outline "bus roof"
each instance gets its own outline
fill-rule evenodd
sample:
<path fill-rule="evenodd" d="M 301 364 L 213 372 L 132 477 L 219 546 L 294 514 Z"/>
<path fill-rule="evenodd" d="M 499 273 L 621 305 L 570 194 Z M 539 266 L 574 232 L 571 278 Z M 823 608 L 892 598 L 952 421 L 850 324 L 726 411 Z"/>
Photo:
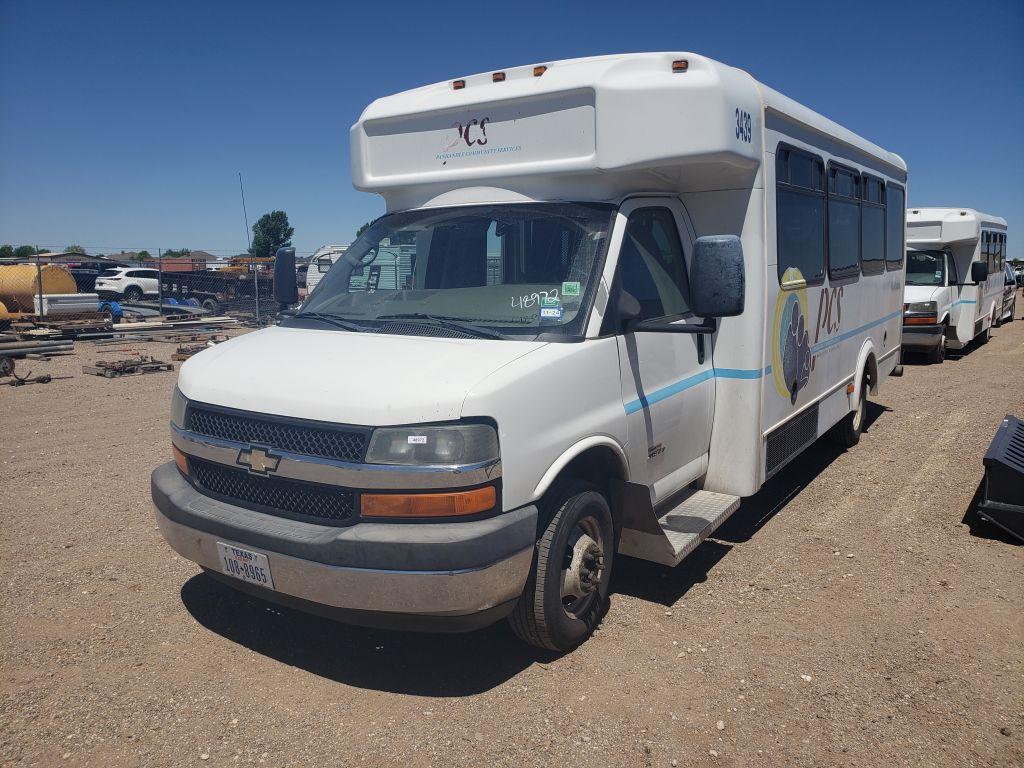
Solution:
<path fill-rule="evenodd" d="M 753 185 L 762 161 L 764 112 L 769 110 L 843 143 L 890 166 L 898 177 L 906 174 L 904 160 L 756 81 L 748 73 L 691 52 L 662 52 L 612 55 L 540 63 L 457 78 L 377 99 L 367 107 L 351 130 L 353 182 L 357 188 L 382 193 L 391 209 L 467 198 L 455 192 L 470 187 L 512 190 L 525 199 L 572 198 L 583 187 L 592 199 L 611 199 L 642 191 L 684 191 Z"/>
<path fill-rule="evenodd" d="M 907 210 L 907 243 L 914 243 L 917 247 L 976 241 L 980 238 L 983 227 L 1004 230 L 1008 227 L 1005 219 L 969 208 L 938 207 L 912 208 Z"/>

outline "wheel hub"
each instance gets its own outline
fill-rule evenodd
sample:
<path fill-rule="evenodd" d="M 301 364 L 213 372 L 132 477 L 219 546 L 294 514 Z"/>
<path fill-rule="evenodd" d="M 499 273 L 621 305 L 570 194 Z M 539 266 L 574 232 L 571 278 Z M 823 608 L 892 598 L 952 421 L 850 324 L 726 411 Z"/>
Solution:
<path fill-rule="evenodd" d="M 566 549 L 563 567 L 561 596 L 566 610 L 571 613 L 576 613 L 584 600 L 598 591 L 604 574 L 604 553 L 601 543 L 578 525 Z"/>

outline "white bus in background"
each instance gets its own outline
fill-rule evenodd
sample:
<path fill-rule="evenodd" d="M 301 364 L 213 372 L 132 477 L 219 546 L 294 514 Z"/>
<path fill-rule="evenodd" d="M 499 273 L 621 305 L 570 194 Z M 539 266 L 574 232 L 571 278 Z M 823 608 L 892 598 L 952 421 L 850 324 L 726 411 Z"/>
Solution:
<path fill-rule="evenodd" d="M 991 327 L 997 324 L 1002 313 L 1007 227 L 1005 219 L 965 208 L 912 208 L 907 212 L 907 269 L 904 302 L 903 346 L 907 349 L 924 351 L 933 362 L 942 362 L 948 349 L 961 349 L 977 337 L 981 343 L 988 342 Z"/>
<path fill-rule="evenodd" d="M 306 275 L 306 291 L 307 295 L 312 292 L 321 279 L 348 248 L 348 244 L 337 244 L 335 245 L 323 245 L 316 250 L 309 260 Z"/>
<path fill-rule="evenodd" d="M 382 194 L 388 210 L 344 252 L 293 317 L 191 357 L 182 367 L 171 413 L 176 462 L 157 468 L 151 482 L 161 530 L 172 548 L 238 588 L 356 623 L 464 631 L 509 616 L 513 630 L 530 644 L 565 651 L 583 642 L 601 619 L 618 553 L 676 566 L 767 480 L 827 432 L 847 447 L 857 443 L 867 421 L 867 400 L 899 363 L 904 278 L 906 167 L 901 159 L 733 68 L 691 53 L 647 53 L 550 62 L 463 77 L 376 100 L 351 129 L 352 177 L 357 188 Z M 280 302 L 292 301 L 285 281 L 274 281 Z M 282 252 L 279 274 L 288 275 L 288 252 Z"/>

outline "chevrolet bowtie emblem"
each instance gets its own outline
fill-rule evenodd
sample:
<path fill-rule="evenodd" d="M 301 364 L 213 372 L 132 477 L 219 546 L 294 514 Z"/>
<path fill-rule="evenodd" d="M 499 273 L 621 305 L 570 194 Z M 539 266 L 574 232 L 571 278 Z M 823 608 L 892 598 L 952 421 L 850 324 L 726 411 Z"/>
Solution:
<path fill-rule="evenodd" d="M 265 475 L 276 471 L 280 461 L 280 457 L 271 455 L 268 451 L 257 447 L 250 447 L 239 452 L 236 462 L 240 465 L 246 467 L 250 472 L 258 474 Z"/>

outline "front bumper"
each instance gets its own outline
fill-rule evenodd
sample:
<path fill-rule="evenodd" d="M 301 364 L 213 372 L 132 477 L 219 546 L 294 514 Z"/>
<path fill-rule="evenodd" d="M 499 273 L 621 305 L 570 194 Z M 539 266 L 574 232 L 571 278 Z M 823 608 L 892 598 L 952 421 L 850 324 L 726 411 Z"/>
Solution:
<path fill-rule="evenodd" d="M 532 505 L 483 520 L 443 523 L 360 523 L 342 528 L 285 519 L 235 506 L 204 496 L 192 487 L 170 462 L 155 469 L 150 481 L 160 532 L 174 550 L 237 589 L 270 600 L 354 624 L 429 631 L 463 631 L 490 624 L 511 611 L 524 586 L 532 563 L 537 511 Z M 276 590 L 260 588 L 220 574 L 217 541 L 266 553 Z"/>
<path fill-rule="evenodd" d="M 904 325 L 902 329 L 902 344 L 903 348 L 932 349 L 940 345 L 944 332 L 944 325 L 938 324 L 936 325 Z"/>

